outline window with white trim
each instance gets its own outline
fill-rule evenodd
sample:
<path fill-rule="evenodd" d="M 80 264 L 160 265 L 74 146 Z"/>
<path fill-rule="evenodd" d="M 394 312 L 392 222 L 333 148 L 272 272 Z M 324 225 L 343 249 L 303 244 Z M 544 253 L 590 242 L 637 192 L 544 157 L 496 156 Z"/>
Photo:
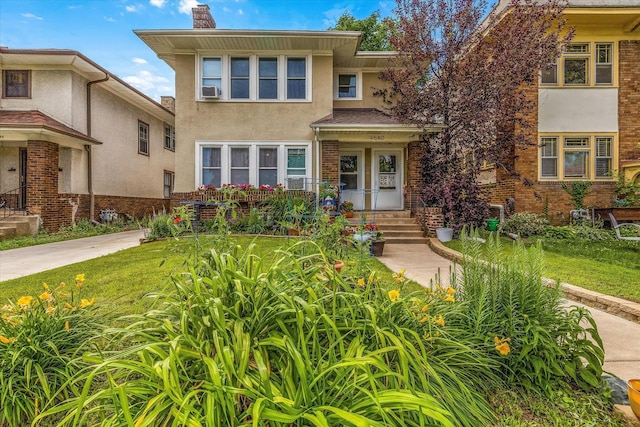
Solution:
<path fill-rule="evenodd" d="M 246 101 L 311 101 L 311 56 L 291 56 L 282 54 L 235 56 L 225 54 L 217 57 L 199 56 L 199 85 L 197 97 L 201 100 Z"/>
<path fill-rule="evenodd" d="M 304 188 L 305 180 L 309 178 L 310 166 L 309 152 L 311 143 L 262 143 L 250 142 L 237 144 L 198 142 L 197 163 L 199 168 L 196 186 L 206 185 L 218 188 L 225 184 L 250 184 L 258 187 L 263 185 L 274 186 L 281 183 L 288 188 Z"/>
<path fill-rule="evenodd" d="M 549 179 L 578 180 L 612 179 L 614 167 L 614 136 L 573 136 L 569 135 L 564 137 L 554 136 L 541 136 L 540 141 L 540 178 L 544 180 Z"/>
<path fill-rule="evenodd" d="M 175 176 L 174 172 L 168 171 L 164 171 L 164 190 L 163 192 L 164 198 L 170 198 L 173 191 L 174 185 L 174 176 Z"/>
<path fill-rule="evenodd" d="M 139 131 L 138 133 L 139 137 L 139 144 L 138 153 L 149 156 L 149 125 L 141 121 L 138 121 L 138 125 Z"/>
<path fill-rule="evenodd" d="M 172 126 L 166 123 L 164 123 L 164 148 L 171 151 L 175 151 L 175 128 Z"/>
<path fill-rule="evenodd" d="M 356 86 L 357 78 L 357 74 L 338 74 L 338 98 L 357 98 L 357 84 Z"/>

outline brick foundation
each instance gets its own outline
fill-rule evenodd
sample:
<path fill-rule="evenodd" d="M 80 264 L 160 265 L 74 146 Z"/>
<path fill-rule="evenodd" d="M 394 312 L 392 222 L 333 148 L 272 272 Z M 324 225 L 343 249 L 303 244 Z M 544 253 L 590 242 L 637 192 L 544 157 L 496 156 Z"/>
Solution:
<path fill-rule="evenodd" d="M 414 211 L 417 221 L 422 227 L 423 231 L 427 233 L 427 236 L 432 237 L 436 236 L 436 229 L 444 226 L 444 216 L 441 208 L 437 207 L 426 207 L 424 208 L 415 208 Z"/>

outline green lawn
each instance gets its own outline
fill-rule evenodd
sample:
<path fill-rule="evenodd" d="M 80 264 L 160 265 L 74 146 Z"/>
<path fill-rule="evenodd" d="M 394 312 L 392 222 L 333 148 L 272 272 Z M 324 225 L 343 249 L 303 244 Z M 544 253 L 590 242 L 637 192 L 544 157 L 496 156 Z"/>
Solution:
<path fill-rule="evenodd" d="M 558 240 L 554 239 L 541 239 L 545 254 L 545 277 L 571 284 L 609 295 L 640 302 L 640 242 L 625 242 L 612 240 L 606 241 L 594 241 L 579 239 Z M 507 253 L 512 252 L 513 244 L 509 239 L 503 239 L 503 250 Z M 462 247 L 460 240 L 455 240 L 445 244 L 451 248 L 460 251 Z M 535 244 L 535 239 L 529 244 Z"/>
<path fill-rule="evenodd" d="M 189 262 L 194 256 L 194 245 L 191 239 L 179 240 L 170 239 L 150 243 L 98 258 L 7 281 L 0 282 L 0 301 L 4 301 L 8 298 L 14 301 L 25 295 L 38 295 L 43 292 L 43 282 L 53 287 L 63 282 L 77 294 L 74 280 L 76 274 L 86 274 L 86 282 L 82 289 L 82 298 L 94 298 L 107 310 L 119 314 L 138 312 L 148 307 L 148 303 L 140 302 L 149 294 L 171 285 L 170 276 L 188 271 Z M 293 241 L 286 238 L 276 237 L 234 237 L 234 243 L 246 247 L 254 241 L 258 244 L 258 253 L 264 257 L 266 266 L 273 260 L 278 249 L 286 249 Z M 392 283 L 391 271 L 376 259 L 367 257 L 368 261 L 388 283 Z M 200 238 L 201 252 L 215 248 L 217 239 Z M 352 260 L 358 254 L 351 254 Z"/>

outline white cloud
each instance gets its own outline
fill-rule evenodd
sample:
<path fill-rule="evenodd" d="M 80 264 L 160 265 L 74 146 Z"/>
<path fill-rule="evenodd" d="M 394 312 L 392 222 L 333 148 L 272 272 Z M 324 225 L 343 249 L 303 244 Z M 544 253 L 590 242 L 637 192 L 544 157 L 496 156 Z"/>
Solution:
<path fill-rule="evenodd" d="M 113 23 L 113 22 L 117 22 L 116 21 L 115 19 L 111 17 L 105 17 L 107 16 L 103 17 L 105 21 Z"/>
<path fill-rule="evenodd" d="M 191 15 L 192 11 L 192 8 L 194 8 L 199 4 L 198 0 L 180 0 L 178 8 L 179 12 L 184 14 Z"/>
<path fill-rule="evenodd" d="M 26 18 L 34 19 L 38 20 L 42 20 L 45 18 L 40 17 L 30 13 L 23 13 L 22 16 Z"/>
<path fill-rule="evenodd" d="M 323 25 L 325 28 L 329 27 L 333 27 L 337 22 L 340 17 L 348 7 L 341 7 L 337 5 L 333 8 L 322 12 L 325 17 L 323 20 Z"/>
<path fill-rule="evenodd" d="M 237 13 L 240 15 L 243 15 L 244 13 L 242 9 L 238 9 Z"/>
<path fill-rule="evenodd" d="M 144 70 L 139 72 L 133 76 L 127 76 L 123 78 L 124 81 L 141 91 L 147 93 L 151 93 L 156 92 L 160 88 L 164 89 L 169 86 L 165 85 L 170 82 L 166 77 L 155 75 L 148 71 Z"/>
<path fill-rule="evenodd" d="M 227 8 L 229 7 L 223 6 L 222 8 L 223 12 L 227 13 L 231 12 L 231 9 Z"/>
<path fill-rule="evenodd" d="M 125 7 L 126 11 L 132 13 L 141 11 L 143 7 L 141 4 L 138 4 L 134 5 L 130 5 Z"/>
<path fill-rule="evenodd" d="M 164 7 L 166 0 L 150 0 L 150 4 L 153 6 L 160 8 Z"/>
<path fill-rule="evenodd" d="M 142 58 L 134 57 L 131 61 L 137 64 L 147 64 L 147 62 L 146 60 Z"/>

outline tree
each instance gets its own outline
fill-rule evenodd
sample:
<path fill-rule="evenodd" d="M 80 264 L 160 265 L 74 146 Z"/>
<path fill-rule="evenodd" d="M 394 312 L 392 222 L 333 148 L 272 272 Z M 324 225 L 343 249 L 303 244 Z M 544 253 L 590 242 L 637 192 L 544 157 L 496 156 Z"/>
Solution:
<path fill-rule="evenodd" d="M 446 220 L 458 229 L 465 224 L 481 224 L 489 206 L 482 199 L 477 177 L 483 160 L 514 174 L 515 147 L 536 144 L 532 136 L 536 122 L 529 119 L 536 106 L 535 80 L 539 69 L 553 63 L 572 36 L 572 31 L 565 32 L 562 14 L 565 0 L 504 0 L 483 20 L 487 5 L 486 0 L 397 0 L 396 12 L 398 20 L 393 23 L 390 42 L 399 55 L 392 62 L 392 66 L 383 72 L 382 78 L 390 83 L 389 88 L 378 92 L 391 104 L 390 113 L 406 123 L 417 123 L 425 128 L 434 124 L 444 125 L 444 130 L 434 136 L 425 133 L 421 163 L 425 185 L 421 192 L 428 203 L 443 207 Z"/>
<path fill-rule="evenodd" d="M 390 19 L 381 19 L 380 12 L 375 10 L 369 17 L 362 19 L 356 19 L 349 11 L 345 11 L 338 20 L 335 26 L 328 28 L 329 30 L 352 31 L 360 31 L 362 34 L 362 39 L 359 48 L 360 51 L 390 51 L 392 47 L 389 41 L 391 34 L 391 26 L 392 24 Z"/>

